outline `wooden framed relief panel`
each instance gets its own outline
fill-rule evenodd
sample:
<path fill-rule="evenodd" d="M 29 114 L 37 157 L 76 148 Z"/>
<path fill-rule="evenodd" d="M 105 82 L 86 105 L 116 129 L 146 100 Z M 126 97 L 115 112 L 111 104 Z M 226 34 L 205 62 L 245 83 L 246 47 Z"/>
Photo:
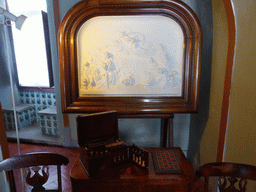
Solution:
<path fill-rule="evenodd" d="M 180 113 L 194 112 L 198 110 L 202 40 L 202 34 L 199 22 L 192 10 L 186 4 L 176 1 L 106 1 L 102 2 L 91 0 L 93 1 L 82 1 L 75 5 L 66 15 L 61 24 L 59 34 L 59 50 L 62 97 L 63 112 L 87 113 L 109 110 L 116 110 L 122 115 L 141 115 L 145 116 L 169 114 L 176 112 Z"/>

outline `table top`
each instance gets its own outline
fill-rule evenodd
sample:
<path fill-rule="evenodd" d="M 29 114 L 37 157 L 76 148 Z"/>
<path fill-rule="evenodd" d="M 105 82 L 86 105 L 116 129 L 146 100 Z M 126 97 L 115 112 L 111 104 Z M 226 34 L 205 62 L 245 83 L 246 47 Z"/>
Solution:
<path fill-rule="evenodd" d="M 181 173 L 164 173 L 158 174 L 160 173 L 155 173 L 152 157 L 150 152 L 154 151 L 154 150 L 167 149 L 167 148 L 145 148 L 150 153 L 149 158 L 149 166 L 146 168 L 142 168 L 138 166 L 131 162 L 131 163 L 124 164 L 116 167 L 105 170 L 93 178 L 89 178 L 83 167 L 80 162 L 80 157 L 78 157 L 73 166 L 70 173 L 71 180 L 76 181 L 82 180 L 84 181 L 93 182 L 93 181 L 97 182 L 100 180 L 104 180 L 105 182 L 113 180 L 116 182 L 125 180 L 129 180 L 129 181 L 133 180 L 147 182 L 145 181 L 152 182 L 160 182 L 158 181 L 165 182 L 171 181 L 180 182 L 191 182 L 194 178 L 195 172 L 193 168 L 179 147 L 169 148 L 173 151 L 180 165 L 181 169 Z"/>

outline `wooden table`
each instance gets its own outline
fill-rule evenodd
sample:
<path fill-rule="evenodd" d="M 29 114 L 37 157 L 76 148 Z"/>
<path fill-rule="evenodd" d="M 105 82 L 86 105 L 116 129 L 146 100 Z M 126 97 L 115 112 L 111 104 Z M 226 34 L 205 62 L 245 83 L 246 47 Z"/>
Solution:
<path fill-rule="evenodd" d="M 125 164 L 118 167 L 113 168 L 100 174 L 93 178 L 89 178 L 85 171 L 80 163 L 80 157 L 78 157 L 71 170 L 70 175 L 72 184 L 72 188 L 74 192 L 86 191 L 101 192 L 107 191 L 108 192 L 112 191 L 115 192 L 157 192 L 166 192 L 164 191 L 173 192 L 177 192 L 190 191 L 191 185 L 195 178 L 194 174 L 194 170 L 180 148 L 176 147 L 175 148 L 171 148 L 174 152 L 176 157 L 180 164 L 181 169 L 181 173 L 163 174 L 157 174 L 155 173 L 151 155 L 150 154 L 149 161 L 149 166 L 145 169 L 141 168 L 137 166 L 132 163 Z M 157 150 L 161 148 L 147 148 L 148 151 Z"/>

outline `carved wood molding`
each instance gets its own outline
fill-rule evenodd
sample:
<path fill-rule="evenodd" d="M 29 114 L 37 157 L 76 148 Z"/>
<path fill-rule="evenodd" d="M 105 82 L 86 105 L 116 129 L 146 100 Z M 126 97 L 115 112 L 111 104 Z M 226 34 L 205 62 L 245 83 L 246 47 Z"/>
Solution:
<path fill-rule="evenodd" d="M 201 57 L 202 51 L 202 30 L 198 19 L 193 11 L 185 4 L 179 1 L 134 1 L 130 0 L 126 1 L 113 1 L 109 0 L 103 1 L 92 0 L 88 1 L 81 1 L 69 10 L 63 19 L 59 29 L 59 54 L 62 100 L 62 108 L 64 113 L 86 113 L 113 110 L 118 111 L 120 115 L 131 115 L 142 114 L 151 116 L 150 114 L 164 115 L 176 112 L 183 113 L 194 112 L 198 111 L 200 76 Z M 180 94 L 176 95 L 127 95 L 113 95 L 84 95 L 79 92 L 79 71 L 77 41 L 79 30 L 87 21 L 102 16 L 155 16 L 160 16 L 175 21 L 182 30 L 184 38 L 182 65 L 181 84 L 181 89 Z"/>

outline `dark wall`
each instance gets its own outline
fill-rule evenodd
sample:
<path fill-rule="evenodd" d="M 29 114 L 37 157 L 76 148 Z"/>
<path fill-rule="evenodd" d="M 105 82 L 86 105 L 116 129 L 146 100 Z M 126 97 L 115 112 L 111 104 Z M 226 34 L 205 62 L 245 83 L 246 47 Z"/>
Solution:
<path fill-rule="evenodd" d="M 192 162 L 196 154 L 199 154 L 200 150 L 200 142 L 202 138 L 203 133 L 207 123 L 209 112 L 210 90 L 211 73 L 212 53 L 213 28 L 212 13 L 212 7 L 211 0 L 196 0 L 196 7 L 195 11 L 201 23 L 203 31 L 203 47 L 202 62 L 201 75 L 200 96 L 199 109 L 199 113 L 191 114 L 189 132 L 190 132 L 189 141 L 188 155 L 188 159 Z"/>

